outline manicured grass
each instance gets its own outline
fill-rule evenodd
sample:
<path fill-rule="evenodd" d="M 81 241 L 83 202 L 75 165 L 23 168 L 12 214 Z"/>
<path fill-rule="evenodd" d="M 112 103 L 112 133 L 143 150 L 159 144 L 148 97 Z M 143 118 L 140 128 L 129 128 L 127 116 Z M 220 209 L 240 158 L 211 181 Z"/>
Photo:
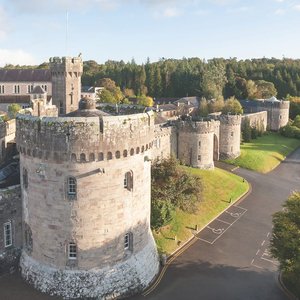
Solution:
<path fill-rule="evenodd" d="M 266 173 L 272 170 L 291 152 L 300 146 L 300 139 L 287 138 L 282 136 L 278 133 L 269 133 L 265 135 L 256 139 L 249 143 L 244 143 L 241 147 L 241 155 L 237 159 L 231 160 L 226 160 L 228 163 L 248 169 L 263 173 Z"/>
<path fill-rule="evenodd" d="M 177 240 L 183 243 L 189 239 L 192 235 L 192 229 L 197 225 L 199 230 L 203 227 L 227 207 L 230 205 L 230 197 L 233 202 L 248 190 L 249 186 L 247 182 L 243 182 L 242 178 L 236 175 L 217 168 L 212 171 L 201 170 L 187 167 L 183 167 L 185 170 L 201 177 L 203 189 L 202 196 L 202 200 L 199 204 L 197 213 L 193 214 L 186 213 L 178 209 L 172 221 L 167 225 L 158 230 L 153 232 L 159 251 L 169 254 L 173 252 L 178 246 L 173 238 L 177 237 Z"/>

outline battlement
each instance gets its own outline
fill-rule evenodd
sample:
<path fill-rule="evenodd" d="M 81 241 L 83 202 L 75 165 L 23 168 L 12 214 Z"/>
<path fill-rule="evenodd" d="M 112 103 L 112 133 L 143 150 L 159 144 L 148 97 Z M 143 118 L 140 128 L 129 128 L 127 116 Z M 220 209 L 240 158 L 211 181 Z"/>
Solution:
<path fill-rule="evenodd" d="M 178 121 L 177 124 L 178 129 L 184 132 L 192 132 L 200 134 L 205 134 L 210 133 L 215 131 L 215 127 L 218 126 L 219 126 L 219 121 L 212 120 L 208 121 L 196 121 L 188 120 L 186 121 Z"/>
<path fill-rule="evenodd" d="M 259 107 L 262 108 L 270 109 L 274 108 L 283 109 L 289 109 L 290 105 L 290 103 L 291 102 L 282 100 L 272 101 L 265 100 L 263 101 L 259 101 Z"/>
<path fill-rule="evenodd" d="M 49 59 L 50 65 L 50 69 L 53 77 L 57 72 L 78 72 L 81 74 L 83 71 L 83 63 L 81 57 L 61 57 L 63 58 L 57 57 L 53 57 Z"/>
<path fill-rule="evenodd" d="M 81 117 L 35 117 L 28 115 L 23 115 L 19 114 L 17 117 L 17 136 L 16 134 L 17 147 L 22 154 L 47 160 L 51 160 L 57 162 L 70 160 L 71 161 L 88 162 L 98 160 L 108 160 L 135 155 L 144 152 L 151 148 L 154 137 L 154 117 L 152 112 L 123 116 L 115 116 L 91 117 L 87 118 Z"/>
<path fill-rule="evenodd" d="M 221 115 L 220 117 L 220 121 L 221 125 L 225 125 L 238 126 L 241 124 L 241 115 L 231 115 L 227 114 L 229 115 Z"/>

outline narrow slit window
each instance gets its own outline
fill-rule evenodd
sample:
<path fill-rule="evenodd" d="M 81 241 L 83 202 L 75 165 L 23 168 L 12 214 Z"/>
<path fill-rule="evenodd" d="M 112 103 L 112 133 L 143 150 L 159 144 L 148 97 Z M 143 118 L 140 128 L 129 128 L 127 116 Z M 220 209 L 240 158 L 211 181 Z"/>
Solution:
<path fill-rule="evenodd" d="M 7 247 L 11 246 L 12 244 L 12 226 L 11 222 L 8 222 L 4 223 L 4 246 Z"/>
<path fill-rule="evenodd" d="M 68 188 L 67 192 L 69 196 L 76 196 L 77 192 L 77 183 L 75 178 L 73 177 L 69 177 L 68 180 L 67 185 L 68 185 L 67 189 Z"/>
<path fill-rule="evenodd" d="M 75 243 L 74 242 L 70 242 L 72 243 L 69 243 L 68 248 L 68 258 L 71 260 L 76 260 L 77 258 L 77 247 Z"/>

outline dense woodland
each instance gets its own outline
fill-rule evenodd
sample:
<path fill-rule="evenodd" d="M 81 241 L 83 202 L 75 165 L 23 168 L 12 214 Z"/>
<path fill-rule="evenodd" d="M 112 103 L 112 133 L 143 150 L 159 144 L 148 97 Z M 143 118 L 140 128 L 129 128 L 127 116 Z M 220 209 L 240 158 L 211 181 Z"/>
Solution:
<path fill-rule="evenodd" d="M 199 58 L 185 58 L 181 59 L 162 59 L 157 62 L 152 63 L 148 60 L 145 64 L 140 65 L 136 64 L 134 60 L 126 63 L 123 61 L 108 61 L 103 64 L 99 64 L 92 60 L 84 62 L 84 74 L 82 78 L 83 85 L 98 85 L 100 79 L 105 78 L 109 78 L 115 81 L 117 86 L 124 92 L 136 95 L 148 95 L 152 97 L 171 97 L 194 96 L 206 97 L 207 99 L 216 98 L 221 95 L 226 99 L 234 95 L 238 99 L 255 97 L 257 98 L 269 96 L 269 94 L 275 95 L 279 98 L 284 98 L 288 95 L 295 96 L 300 96 L 300 60 L 267 58 L 246 60 L 216 58 L 205 61 Z M 38 67 L 41 68 L 48 68 L 47 62 Z M 17 66 L 7 65 L 6 68 L 12 68 Z"/>

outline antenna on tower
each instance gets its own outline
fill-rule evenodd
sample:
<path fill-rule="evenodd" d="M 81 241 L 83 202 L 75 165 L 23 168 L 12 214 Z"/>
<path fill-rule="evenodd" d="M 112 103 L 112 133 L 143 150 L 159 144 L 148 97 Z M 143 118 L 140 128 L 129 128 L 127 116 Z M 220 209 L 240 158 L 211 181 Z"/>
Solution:
<path fill-rule="evenodd" d="M 69 23 L 68 25 L 69 21 L 69 14 L 67 9 L 66 14 L 66 56 L 68 56 L 68 50 L 69 52 L 68 45 L 68 34 L 69 36 L 68 31 L 69 31 L 68 29 Z"/>

